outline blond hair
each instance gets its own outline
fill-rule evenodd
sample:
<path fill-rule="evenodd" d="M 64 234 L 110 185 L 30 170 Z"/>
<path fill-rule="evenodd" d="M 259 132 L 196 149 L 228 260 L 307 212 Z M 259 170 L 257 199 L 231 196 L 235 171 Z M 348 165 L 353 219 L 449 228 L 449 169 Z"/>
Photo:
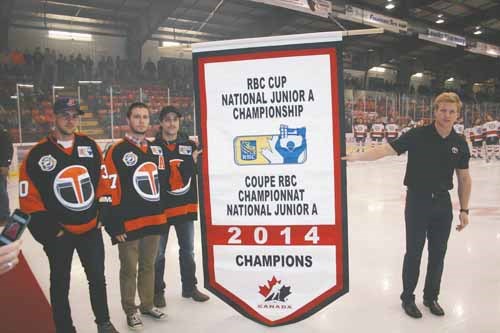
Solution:
<path fill-rule="evenodd" d="M 440 103 L 453 103 L 457 105 L 457 110 L 459 113 L 462 107 L 462 103 L 459 96 L 455 93 L 451 92 L 445 92 L 438 95 L 434 100 L 433 105 L 434 111 L 438 108 Z"/>

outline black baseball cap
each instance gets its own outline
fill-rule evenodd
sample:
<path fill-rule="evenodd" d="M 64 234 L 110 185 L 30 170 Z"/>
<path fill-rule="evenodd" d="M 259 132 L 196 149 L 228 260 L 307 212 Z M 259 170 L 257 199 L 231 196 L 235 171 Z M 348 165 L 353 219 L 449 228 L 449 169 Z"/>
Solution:
<path fill-rule="evenodd" d="M 175 113 L 180 119 L 182 116 L 182 115 L 177 108 L 171 105 L 165 107 L 160 111 L 160 115 L 159 117 L 160 121 L 164 119 L 168 113 Z"/>
<path fill-rule="evenodd" d="M 56 100 L 56 101 L 53 109 L 55 114 L 59 114 L 64 113 L 64 112 L 74 110 L 76 111 L 81 115 L 85 113 L 81 110 L 79 105 L 76 99 L 72 98 L 60 98 Z"/>

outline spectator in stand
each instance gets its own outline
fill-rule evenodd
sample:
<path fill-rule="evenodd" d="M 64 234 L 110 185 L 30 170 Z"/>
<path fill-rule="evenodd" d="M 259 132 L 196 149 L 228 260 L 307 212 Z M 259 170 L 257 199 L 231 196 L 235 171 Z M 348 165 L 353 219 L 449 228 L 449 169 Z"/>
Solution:
<path fill-rule="evenodd" d="M 75 60 L 76 70 L 76 80 L 83 80 L 84 78 L 85 62 L 82 57 L 81 53 L 79 53 L 76 58 Z"/>
<path fill-rule="evenodd" d="M 92 80 L 93 78 L 93 67 L 94 63 L 92 59 L 91 59 L 89 55 L 87 55 L 85 59 L 85 79 L 88 80 Z"/>
<path fill-rule="evenodd" d="M 33 57 L 29 50 L 27 49 L 25 49 L 24 54 L 25 62 L 24 75 L 30 77 L 33 75 Z"/>
<path fill-rule="evenodd" d="M 39 86 L 44 87 L 41 89 L 45 89 L 49 87 L 47 86 L 50 86 L 50 81 L 49 74 L 51 71 L 51 65 L 52 65 L 50 57 L 50 52 L 49 48 L 45 48 L 42 61 L 41 72 Z"/>
<path fill-rule="evenodd" d="M 19 76 L 23 75 L 23 70 L 25 65 L 25 61 L 24 54 L 17 49 L 11 53 L 11 61 L 13 65 L 13 71 L 12 71 L 14 75 Z"/>
<path fill-rule="evenodd" d="M 71 84 L 75 83 L 75 78 L 76 64 L 74 55 L 72 54 L 69 59 L 66 63 L 65 70 L 65 77 L 68 83 Z"/>
<path fill-rule="evenodd" d="M 36 84 L 40 84 L 41 78 L 42 66 L 43 60 L 43 56 L 41 52 L 40 47 L 37 47 L 33 55 L 34 75 L 34 81 Z"/>
<path fill-rule="evenodd" d="M 10 65 L 11 61 L 9 49 L 4 49 L 0 54 L 0 68 L 2 71 L 3 72 L 8 74 L 10 71 Z"/>
<path fill-rule="evenodd" d="M 56 52 L 55 50 L 51 50 L 49 57 L 49 66 L 48 70 L 49 86 L 55 85 L 57 82 L 57 57 Z"/>
<path fill-rule="evenodd" d="M 113 81 L 114 79 L 114 64 L 111 56 L 108 56 L 106 60 L 106 75 L 105 80 L 108 81 Z"/>
<path fill-rule="evenodd" d="M 120 56 L 117 56 L 115 60 L 115 62 L 114 79 L 117 80 L 117 81 L 122 79 L 121 66 L 121 61 Z"/>
<path fill-rule="evenodd" d="M 145 65 L 144 68 L 145 75 L 146 79 L 148 79 L 155 80 L 156 76 L 156 67 L 154 63 L 152 62 L 151 58 L 148 58 L 148 60 Z"/>
<path fill-rule="evenodd" d="M 58 83 L 62 83 L 65 82 L 65 77 L 64 72 L 66 64 L 66 60 L 64 56 L 61 54 L 60 53 L 56 62 L 56 78 Z"/>
<path fill-rule="evenodd" d="M 101 56 L 101 58 L 98 63 L 97 68 L 97 73 L 96 77 L 99 79 L 103 80 L 105 78 L 104 76 L 106 68 L 106 65 L 104 56 Z"/>

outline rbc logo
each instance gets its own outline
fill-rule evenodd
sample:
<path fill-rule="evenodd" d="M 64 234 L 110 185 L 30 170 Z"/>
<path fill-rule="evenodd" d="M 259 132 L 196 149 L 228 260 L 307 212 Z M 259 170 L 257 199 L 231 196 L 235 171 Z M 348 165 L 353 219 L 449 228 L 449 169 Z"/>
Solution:
<path fill-rule="evenodd" d="M 254 160 L 257 158 L 257 149 L 256 140 L 242 140 L 241 143 L 241 159 L 245 161 Z"/>

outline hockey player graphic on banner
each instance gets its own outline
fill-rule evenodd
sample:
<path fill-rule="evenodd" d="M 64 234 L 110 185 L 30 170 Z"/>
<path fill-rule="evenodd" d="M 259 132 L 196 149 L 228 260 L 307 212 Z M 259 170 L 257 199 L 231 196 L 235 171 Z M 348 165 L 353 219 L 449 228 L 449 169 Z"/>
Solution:
<path fill-rule="evenodd" d="M 307 150 L 306 127 L 292 128 L 287 125 L 282 124 L 279 129 L 279 134 L 270 135 L 248 136 L 242 136 L 236 137 L 234 141 L 235 163 L 239 165 L 254 165 L 277 164 L 301 164 L 305 162 L 307 158 Z"/>

